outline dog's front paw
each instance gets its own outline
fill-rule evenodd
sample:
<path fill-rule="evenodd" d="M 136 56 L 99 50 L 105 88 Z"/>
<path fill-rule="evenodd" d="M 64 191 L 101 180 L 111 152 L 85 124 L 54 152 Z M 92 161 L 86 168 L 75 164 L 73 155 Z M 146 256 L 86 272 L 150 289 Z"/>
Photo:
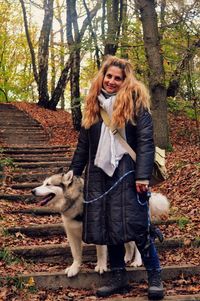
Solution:
<path fill-rule="evenodd" d="M 96 267 L 95 265 L 95 271 L 98 273 L 102 274 L 107 271 L 107 264 L 100 264 L 97 263 Z"/>
<path fill-rule="evenodd" d="M 74 262 L 71 266 L 65 269 L 65 273 L 68 277 L 72 277 L 77 275 L 80 270 L 80 265 L 78 265 L 75 263 Z"/>
<path fill-rule="evenodd" d="M 134 260 L 131 264 L 130 266 L 134 267 L 138 267 L 142 266 L 142 259 L 141 258 L 138 258 L 134 259 Z"/>
<path fill-rule="evenodd" d="M 127 263 L 131 261 L 133 256 L 133 253 L 131 252 L 126 252 L 124 259 L 125 263 Z"/>
<path fill-rule="evenodd" d="M 135 253 L 135 248 L 136 246 L 134 241 L 130 241 L 132 242 L 125 243 L 125 255 L 124 259 L 125 263 L 131 262 L 132 258 L 133 260 L 134 251 Z"/>

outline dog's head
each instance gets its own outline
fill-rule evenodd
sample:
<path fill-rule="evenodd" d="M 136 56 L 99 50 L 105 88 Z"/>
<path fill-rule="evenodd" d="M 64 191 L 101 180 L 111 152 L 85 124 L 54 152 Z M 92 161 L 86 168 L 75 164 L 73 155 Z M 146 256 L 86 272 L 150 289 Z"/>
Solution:
<path fill-rule="evenodd" d="M 73 176 L 73 171 L 69 171 L 68 173 L 64 174 L 57 174 L 45 179 L 42 185 L 32 190 L 33 195 L 42 199 L 39 204 L 42 206 L 47 206 L 52 207 L 57 210 L 62 211 L 69 206 L 79 198 L 83 196 L 83 180 L 79 177 Z"/>

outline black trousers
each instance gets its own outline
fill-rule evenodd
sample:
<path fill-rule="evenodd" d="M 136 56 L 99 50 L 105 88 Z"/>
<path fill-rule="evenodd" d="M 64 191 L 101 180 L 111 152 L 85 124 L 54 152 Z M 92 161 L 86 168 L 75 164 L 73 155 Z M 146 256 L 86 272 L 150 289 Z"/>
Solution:
<path fill-rule="evenodd" d="M 137 246 L 141 254 L 142 260 L 147 271 L 153 271 L 151 270 L 161 271 L 161 269 L 158 255 L 153 241 L 152 239 L 149 245 L 145 250 L 138 244 Z M 107 246 L 108 250 L 109 261 L 111 270 L 120 269 L 124 269 L 125 267 L 125 263 L 124 259 L 125 253 L 125 249 L 124 244 L 119 244 L 121 245 L 109 245 Z"/>
<path fill-rule="evenodd" d="M 125 253 L 125 249 L 124 244 L 119 244 L 121 245 L 107 245 L 108 250 L 108 254 L 110 266 L 111 271 L 113 269 L 124 269 L 125 267 L 125 263 L 124 259 Z"/>

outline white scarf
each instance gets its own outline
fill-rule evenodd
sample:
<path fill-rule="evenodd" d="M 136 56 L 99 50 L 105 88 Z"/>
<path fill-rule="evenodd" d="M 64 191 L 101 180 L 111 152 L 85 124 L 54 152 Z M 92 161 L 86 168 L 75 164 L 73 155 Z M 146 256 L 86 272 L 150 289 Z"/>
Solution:
<path fill-rule="evenodd" d="M 119 162 L 125 153 L 127 153 L 126 149 L 120 143 L 115 135 L 113 135 L 111 131 L 103 122 L 102 124 L 100 137 L 98 145 L 98 147 L 95 159 L 94 164 L 102 169 L 108 176 L 112 176 L 119 163 Z M 99 103 L 102 108 L 107 112 L 111 120 L 112 115 L 113 107 L 116 97 L 116 95 L 111 95 L 111 96 L 107 98 L 101 93 L 98 97 Z M 126 138 L 125 133 L 125 129 L 123 128 L 124 129 L 119 129 L 119 131 L 125 140 Z"/>

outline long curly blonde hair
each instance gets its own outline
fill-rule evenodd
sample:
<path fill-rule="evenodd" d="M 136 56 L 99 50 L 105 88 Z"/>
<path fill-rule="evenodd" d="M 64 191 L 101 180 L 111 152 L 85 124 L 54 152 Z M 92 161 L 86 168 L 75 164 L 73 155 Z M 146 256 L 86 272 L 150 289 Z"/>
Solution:
<path fill-rule="evenodd" d="M 134 122 L 134 118 L 138 115 L 139 109 L 142 107 L 150 111 L 150 98 L 149 93 L 147 89 L 142 82 L 139 81 L 135 78 L 133 68 L 130 62 L 124 59 L 119 58 L 114 56 L 108 56 L 102 65 L 96 76 L 92 82 L 89 92 L 85 100 L 85 106 L 82 124 L 86 129 L 90 128 L 91 126 L 99 120 L 100 114 L 100 107 L 98 101 L 98 96 L 101 92 L 104 77 L 109 67 L 114 66 L 119 67 L 122 71 L 124 80 L 119 90 L 116 95 L 115 105 L 114 103 L 112 118 L 111 123 L 116 127 L 120 128 L 124 127 L 126 122 L 130 121 Z"/>

